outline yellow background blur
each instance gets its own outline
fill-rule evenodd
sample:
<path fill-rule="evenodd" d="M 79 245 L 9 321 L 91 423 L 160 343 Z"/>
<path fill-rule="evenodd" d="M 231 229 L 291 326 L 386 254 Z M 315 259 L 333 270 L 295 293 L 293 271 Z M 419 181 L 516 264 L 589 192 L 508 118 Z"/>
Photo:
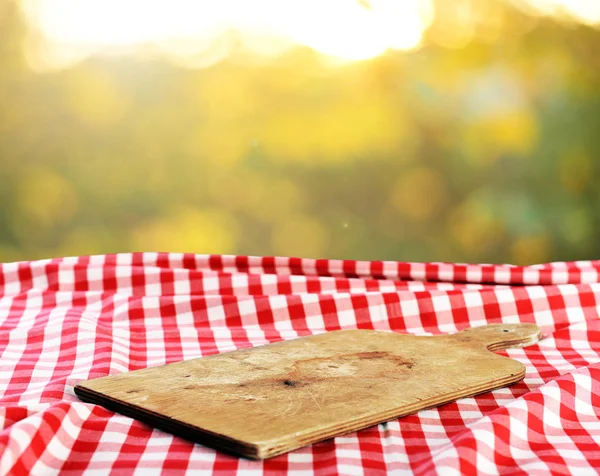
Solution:
<path fill-rule="evenodd" d="M 600 257 L 600 30 L 600 2 L 579 0 L 443 0 L 295 2 L 238 1 L 228 0 L 225 7 L 203 1 L 121 1 L 63 0 L 0 1 L 0 261 L 131 251 L 173 251 L 361 259 L 532 263 Z"/>

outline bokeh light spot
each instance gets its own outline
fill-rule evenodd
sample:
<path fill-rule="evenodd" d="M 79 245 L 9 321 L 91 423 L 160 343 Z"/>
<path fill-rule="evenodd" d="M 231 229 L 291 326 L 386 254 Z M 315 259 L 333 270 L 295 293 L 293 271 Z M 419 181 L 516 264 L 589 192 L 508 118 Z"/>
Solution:
<path fill-rule="evenodd" d="M 236 250 L 236 238 L 238 234 L 238 225 L 232 217 L 222 211 L 206 210 L 199 211 L 192 209 L 181 209 L 170 212 L 165 218 L 156 220 L 141 226 L 133 233 L 133 244 L 137 250 L 158 251 L 189 252 L 204 254 L 216 253 L 233 254 Z"/>
<path fill-rule="evenodd" d="M 317 221 L 309 216 L 297 214 L 285 218 L 277 223 L 272 232 L 272 246 L 275 253 L 282 256 L 302 256 L 306 257 L 319 258 L 323 257 L 328 243 L 328 235 L 326 229 Z"/>
<path fill-rule="evenodd" d="M 395 208 L 404 214 L 404 215 L 417 220 L 426 220 L 431 218 L 439 209 L 443 202 L 445 194 L 444 189 L 444 180 L 438 171 L 434 169 L 426 167 L 420 167 L 409 170 L 400 176 L 392 189 L 390 199 Z"/>

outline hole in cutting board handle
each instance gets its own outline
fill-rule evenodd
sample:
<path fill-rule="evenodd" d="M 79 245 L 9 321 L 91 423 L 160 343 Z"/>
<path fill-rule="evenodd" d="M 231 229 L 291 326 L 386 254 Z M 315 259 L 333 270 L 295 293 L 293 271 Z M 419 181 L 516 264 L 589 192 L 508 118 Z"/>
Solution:
<path fill-rule="evenodd" d="M 477 345 L 484 345 L 488 350 L 493 351 L 516 347 L 523 347 L 534 344 L 541 339 L 541 331 L 537 325 L 528 323 L 518 324 L 496 324 L 469 328 L 453 335 L 457 338 L 469 342 L 477 343 Z"/>

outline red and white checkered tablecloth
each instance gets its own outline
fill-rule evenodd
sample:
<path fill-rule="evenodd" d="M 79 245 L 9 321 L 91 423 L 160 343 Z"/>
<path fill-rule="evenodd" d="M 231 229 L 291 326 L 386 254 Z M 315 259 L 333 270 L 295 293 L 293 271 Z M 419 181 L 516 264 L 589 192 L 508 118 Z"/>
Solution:
<path fill-rule="evenodd" d="M 0 265 L 0 474 L 176 474 L 182 472 L 336 474 L 599 474 L 600 459 L 600 261 L 547 264 L 529 267 L 427 263 L 367 262 L 181 254 L 142 253 L 56 259 Z M 158 431 L 131 419 L 78 400 L 72 387 L 81 380 L 344 328 L 380 329 L 421 335 L 454 332 L 462 328 L 500 322 L 536 322 L 546 336 L 538 345 L 501 352 L 527 365 L 526 379 L 518 384 L 330 440 L 262 462 L 239 459 Z"/>

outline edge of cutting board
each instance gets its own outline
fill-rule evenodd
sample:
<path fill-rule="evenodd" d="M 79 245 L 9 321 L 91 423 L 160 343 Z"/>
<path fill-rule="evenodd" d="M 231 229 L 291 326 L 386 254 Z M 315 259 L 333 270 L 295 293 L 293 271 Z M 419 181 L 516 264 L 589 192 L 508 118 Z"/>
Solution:
<path fill-rule="evenodd" d="M 131 405 L 91 390 L 84 386 L 85 382 L 75 385 L 74 391 L 81 400 L 95 404 L 99 404 L 110 410 L 138 420 L 153 427 L 206 446 L 218 449 L 232 455 L 241 455 L 247 458 L 257 460 L 271 458 L 307 445 L 320 442 L 342 434 L 357 431 L 429 408 L 449 403 L 461 398 L 467 398 L 518 383 L 525 377 L 525 366 L 521 364 L 520 371 L 503 378 L 485 384 L 462 389 L 458 392 L 452 392 L 436 395 L 423 399 L 418 399 L 408 405 L 404 404 L 388 411 L 367 415 L 357 420 L 346 422 L 340 425 L 314 429 L 300 434 L 291 434 L 288 438 L 256 443 L 248 443 L 196 427 L 135 405 Z"/>

